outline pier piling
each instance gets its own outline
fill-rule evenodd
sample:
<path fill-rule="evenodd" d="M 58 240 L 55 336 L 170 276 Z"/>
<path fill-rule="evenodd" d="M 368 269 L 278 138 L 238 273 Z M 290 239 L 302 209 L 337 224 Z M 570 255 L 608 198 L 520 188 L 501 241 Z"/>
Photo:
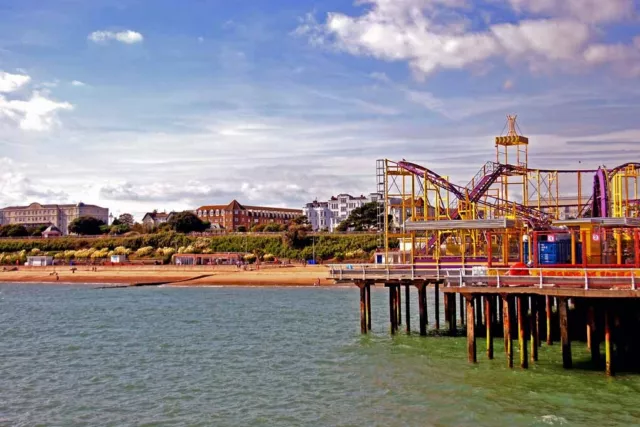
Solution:
<path fill-rule="evenodd" d="M 369 332 L 372 328 L 371 309 L 371 285 L 370 281 L 365 283 L 366 295 L 366 300 L 367 322 L 367 329 Z"/>
<path fill-rule="evenodd" d="M 553 342 L 552 337 L 552 313 L 551 296 L 545 296 L 545 303 L 546 325 L 546 345 L 552 345 Z"/>
<path fill-rule="evenodd" d="M 612 346 L 612 332 L 611 334 L 612 324 L 611 314 L 609 308 L 610 307 L 606 307 L 604 312 L 605 336 L 605 358 L 606 366 L 605 371 L 607 376 L 612 376 L 615 374 L 614 370 Z"/>
<path fill-rule="evenodd" d="M 359 284 L 360 296 L 360 323 L 361 331 L 362 335 L 367 333 L 367 321 L 366 316 L 367 318 L 366 309 L 366 284 Z"/>
<path fill-rule="evenodd" d="M 590 348 L 591 359 L 594 364 L 598 364 L 600 361 L 600 341 L 599 337 L 597 324 L 596 319 L 596 315 L 597 315 L 595 306 L 593 304 L 588 307 L 587 312 L 587 343 L 589 350 Z"/>
<path fill-rule="evenodd" d="M 435 312 L 435 329 L 438 330 L 440 329 L 440 299 L 439 282 L 436 281 L 434 285 L 434 292 L 435 304 L 434 308 Z"/>
<path fill-rule="evenodd" d="M 521 368 L 526 369 L 528 368 L 528 363 L 527 350 L 525 328 L 526 304 L 526 296 L 519 295 L 517 298 L 517 315 L 518 335 L 520 355 L 520 364 Z"/>
<path fill-rule="evenodd" d="M 388 284 L 389 292 L 389 297 L 390 319 L 390 329 L 392 335 L 396 334 L 398 326 L 397 323 L 397 291 L 395 285 L 392 284 Z"/>
<path fill-rule="evenodd" d="M 396 307 L 397 321 L 397 325 L 400 326 L 402 325 L 402 301 L 401 286 L 402 285 L 399 284 L 395 285 L 396 293 Z"/>
<path fill-rule="evenodd" d="M 421 336 L 427 336 L 427 310 L 426 287 L 426 282 L 421 282 L 416 285 L 418 292 L 419 319 L 419 328 Z"/>
<path fill-rule="evenodd" d="M 411 333 L 410 318 L 410 284 L 406 282 L 405 287 L 405 319 L 406 333 L 409 334 Z"/>
<path fill-rule="evenodd" d="M 467 323 L 467 347 L 468 361 L 471 363 L 477 363 L 476 349 L 475 328 L 474 297 L 471 295 L 465 295 L 466 301 Z"/>
<path fill-rule="evenodd" d="M 487 349 L 487 356 L 490 360 L 494 358 L 493 341 L 492 314 L 492 302 L 493 296 L 489 295 L 484 296 L 485 308 L 485 314 Z"/>
<path fill-rule="evenodd" d="M 504 336 L 505 350 L 507 361 L 507 366 L 511 369 L 513 366 L 513 349 L 512 340 L 510 332 L 511 328 L 510 321 L 511 321 L 510 316 L 511 311 L 510 306 L 511 299 L 508 294 L 501 295 L 503 310 L 503 315 L 502 319 L 503 323 L 503 332 Z"/>
<path fill-rule="evenodd" d="M 449 332 L 451 336 L 456 336 L 457 332 L 456 319 L 456 301 L 455 294 L 446 294 L 445 298 L 449 298 L 449 313 L 450 317 L 449 324 Z"/>
<path fill-rule="evenodd" d="M 558 303 L 558 308 L 560 323 L 560 333 L 562 350 L 563 366 L 564 368 L 568 369 L 572 367 L 572 360 L 570 340 L 569 336 L 568 315 L 568 303 L 567 298 L 559 298 Z"/>
<path fill-rule="evenodd" d="M 530 300 L 530 312 L 529 321 L 530 337 L 531 353 L 530 355 L 532 363 L 538 361 L 538 342 L 539 338 L 538 334 L 537 309 L 537 298 L 533 295 Z"/>
<path fill-rule="evenodd" d="M 460 325 L 463 326 L 465 325 L 465 308 L 464 297 L 461 293 L 459 296 L 459 300 L 460 320 Z"/>

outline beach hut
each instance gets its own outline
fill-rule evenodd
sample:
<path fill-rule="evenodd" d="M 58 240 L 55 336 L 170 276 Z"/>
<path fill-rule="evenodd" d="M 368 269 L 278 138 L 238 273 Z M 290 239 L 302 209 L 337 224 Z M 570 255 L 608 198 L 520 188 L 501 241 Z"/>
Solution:
<path fill-rule="evenodd" d="M 110 259 L 111 261 L 111 263 L 125 263 L 127 262 L 127 258 L 126 255 L 111 255 Z"/>
<path fill-rule="evenodd" d="M 39 267 L 44 266 L 48 266 L 53 265 L 53 257 L 51 256 L 28 256 L 27 259 L 26 265 L 29 266 L 35 266 Z"/>
<path fill-rule="evenodd" d="M 50 225 L 49 227 L 45 229 L 42 233 L 43 238 L 58 237 L 62 235 L 62 233 L 60 229 L 59 229 L 54 225 Z"/>

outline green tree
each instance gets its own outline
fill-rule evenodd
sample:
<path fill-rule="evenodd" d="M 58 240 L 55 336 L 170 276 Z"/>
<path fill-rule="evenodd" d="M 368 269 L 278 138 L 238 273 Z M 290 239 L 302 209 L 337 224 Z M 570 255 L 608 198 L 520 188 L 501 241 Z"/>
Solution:
<path fill-rule="evenodd" d="M 378 202 L 370 202 L 352 210 L 348 218 L 340 223 L 336 229 L 338 231 L 345 231 L 352 229 L 355 231 L 363 231 L 368 230 L 378 225 Z"/>
<path fill-rule="evenodd" d="M 293 248 L 300 248 L 304 246 L 306 242 L 307 238 L 307 232 L 310 231 L 310 226 L 306 225 L 291 225 L 284 234 L 283 238 L 286 245 Z"/>
<path fill-rule="evenodd" d="M 80 235 L 97 235 L 102 234 L 101 230 L 101 226 L 106 225 L 103 221 L 93 217 L 89 216 L 82 216 L 73 220 L 68 226 L 69 232 Z"/>
<path fill-rule="evenodd" d="M 135 222 L 133 216 L 129 213 L 122 213 L 118 218 L 118 219 L 121 225 L 122 224 L 127 225 L 129 228 L 133 226 Z"/>
<path fill-rule="evenodd" d="M 5 225 L 0 228 L 0 237 L 20 237 L 29 236 L 29 231 L 22 225 L 14 224 Z"/>
<path fill-rule="evenodd" d="M 247 230 L 247 228 L 246 227 L 241 225 L 242 226 L 238 226 L 236 231 L 239 232 L 246 232 Z"/>
<path fill-rule="evenodd" d="M 310 223 L 307 216 L 303 215 L 298 217 L 292 220 L 292 223 L 298 225 L 310 225 Z"/>
<path fill-rule="evenodd" d="M 188 211 L 178 213 L 174 214 L 168 222 L 168 223 L 173 230 L 180 233 L 201 232 L 207 229 L 208 227 L 207 223 L 205 223 L 193 213 Z"/>

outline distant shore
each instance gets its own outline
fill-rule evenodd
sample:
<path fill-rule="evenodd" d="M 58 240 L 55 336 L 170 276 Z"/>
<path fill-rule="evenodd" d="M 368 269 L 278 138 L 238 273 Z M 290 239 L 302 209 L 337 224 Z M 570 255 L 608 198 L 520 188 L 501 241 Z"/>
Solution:
<path fill-rule="evenodd" d="M 223 285 L 234 286 L 331 286 L 334 282 L 328 278 L 329 272 L 327 266 L 310 266 L 304 267 L 296 266 L 292 267 L 276 266 L 261 267 L 257 269 L 250 267 L 246 270 L 231 266 L 202 266 L 188 267 L 166 266 L 98 266 L 94 272 L 92 266 L 76 266 L 74 272 L 70 266 L 43 267 L 29 267 L 19 266 L 17 271 L 0 271 L 0 283 L 49 284 L 63 284 L 72 283 L 76 284 L 125 285 L 137 286 L 150 285 L 193 286 Z"/>

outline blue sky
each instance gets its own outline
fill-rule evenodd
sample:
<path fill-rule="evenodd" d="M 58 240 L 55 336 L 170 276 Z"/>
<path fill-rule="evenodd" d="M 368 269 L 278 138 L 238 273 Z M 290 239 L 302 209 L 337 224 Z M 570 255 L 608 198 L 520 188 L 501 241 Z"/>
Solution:
<path fill-rule="evenodd" d="M 464 184 L 486 160 L 494 159 L 493 137 L 502 131 L 506 114 L 518 113 L 521 130 L 531 139 L 530 166 L 538 167 L 588 168 L 639 159 L 640 27 L 634 0 L 388 0 L 346 1 L 268 0 L 208 1 L 78 0 L 0 1 L 0 203 L 73 202 L 99 203 L 117 213 L 194 208 L 202 204 L 224 203 L 234 198 L 244 203 L 297 207 L 315 198 L 323 199 L 340 192 L 367 193 L 375 190 L 375 159 L 411 159 Z"/>

